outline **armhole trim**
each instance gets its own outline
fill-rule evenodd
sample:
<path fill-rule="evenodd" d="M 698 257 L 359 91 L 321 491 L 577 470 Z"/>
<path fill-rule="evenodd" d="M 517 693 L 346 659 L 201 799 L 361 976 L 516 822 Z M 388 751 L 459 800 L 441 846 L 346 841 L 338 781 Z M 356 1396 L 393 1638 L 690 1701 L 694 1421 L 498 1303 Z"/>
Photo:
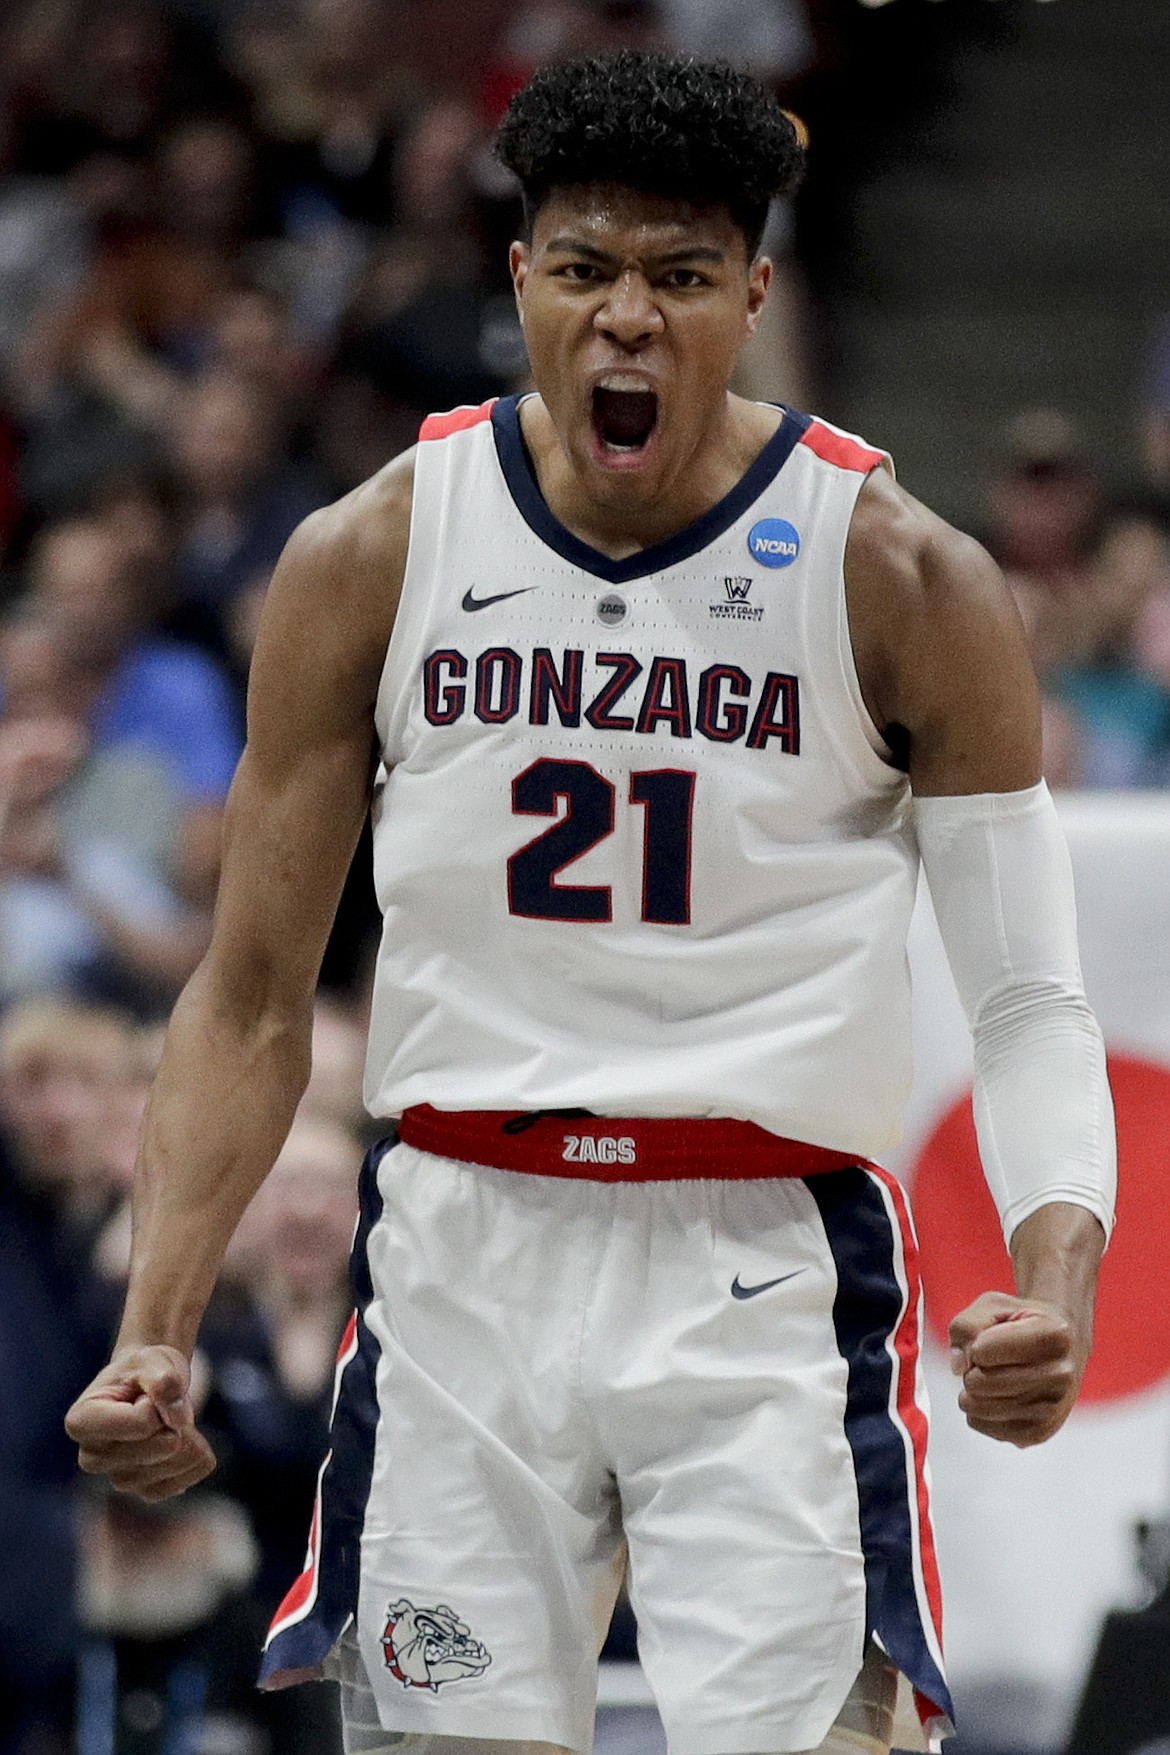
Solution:
<path fill-rule="evenodd" d="M 418 435 L 420 442 L 442 439 L 460 431 L 466 430 L 490 419 L 496 399 L 492 398 L 479 406 L 465 405 L 448 412 L 431 414 L 424 419 Z"/>
<path fill-rule="evenodd" d="M 815 419 L 799 441 L 823 460 L 841 468 L 865 474 L 885 463 L 885 454 L 823 424 Z"/>

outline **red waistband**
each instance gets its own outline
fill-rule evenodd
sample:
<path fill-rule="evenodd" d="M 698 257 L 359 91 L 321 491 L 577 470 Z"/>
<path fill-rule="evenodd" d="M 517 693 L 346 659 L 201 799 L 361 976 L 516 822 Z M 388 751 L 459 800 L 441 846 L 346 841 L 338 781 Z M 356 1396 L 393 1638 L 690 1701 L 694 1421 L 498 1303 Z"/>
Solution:
<path fill-rule="evenodd" d="M 614 1118 L 572 1113 L 499 1111 L 441 1112 L 426 1104 L 406 1109 L 397 1128 L 402 1141 L 434 1155 L 530 1174 L 611 1182 L 698 1179 L 724 1180 L 806 1176 L 867 1164 L 860 1157 L 776 1136 L 752 1122 L 717 1118 Z"/>

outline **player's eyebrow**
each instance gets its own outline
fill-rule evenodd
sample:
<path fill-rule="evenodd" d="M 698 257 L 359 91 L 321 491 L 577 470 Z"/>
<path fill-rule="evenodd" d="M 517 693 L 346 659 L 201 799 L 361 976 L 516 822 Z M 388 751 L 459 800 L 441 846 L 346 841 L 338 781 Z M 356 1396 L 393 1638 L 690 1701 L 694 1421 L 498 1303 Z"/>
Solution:
<path fill-rule="evenodd" d="M 692 262 L 703 262 L 721 265 L 726 259 L 726 252 L 718 247 L 705 245 L 693 245 L 684 247 L 649 258 L 650 262 L 659 267 L 669 267 Z"/>
<path fill-rule="evenodd" d="M 545 247 L 550 252 L 555 251 L 578 255 L 600 263 L 614 264 L 618 259 L 611 254 L 578 238 L 567 235 L 552 238 Z"/>
<path fill-rule="evenodd" d="M 695 244 L 647 257 L 647 262 L 656 267 L 669 267 L 692 262 L 706 262 L 721 265 L 726 259 L 726 252 L 716 246 Z M 616 256 L 569 234 L 550 239 L 545 247 L 548 252 L 570 253 L 604 265 L 617 265 L 620 259 Z"/>

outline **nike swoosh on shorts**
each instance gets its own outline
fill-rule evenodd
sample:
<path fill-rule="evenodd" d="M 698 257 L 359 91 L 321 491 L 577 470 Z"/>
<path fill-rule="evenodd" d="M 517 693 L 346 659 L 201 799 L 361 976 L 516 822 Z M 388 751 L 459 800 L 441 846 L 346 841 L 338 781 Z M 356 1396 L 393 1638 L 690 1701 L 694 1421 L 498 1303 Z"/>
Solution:
<path fill-rule="evenodd" d="M 737 1275 L 731 1286 L 732 1296 L 740 1300 L 749 1299 L 790 1279 L 805 1270 L 797 1269 L 768 1281 L 751 1286 L 744 1286 Z"/>

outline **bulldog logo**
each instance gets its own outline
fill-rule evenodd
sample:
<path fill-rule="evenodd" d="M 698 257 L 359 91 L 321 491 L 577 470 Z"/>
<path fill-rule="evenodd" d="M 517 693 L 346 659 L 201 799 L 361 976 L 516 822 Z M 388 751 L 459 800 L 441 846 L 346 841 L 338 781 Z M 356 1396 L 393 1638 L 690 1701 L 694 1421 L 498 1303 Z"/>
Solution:
<path fill-rule="evenodd" d="M 406 1688 L 426 1688 L 436 1693 L 441 1684 L 480 1675 L 488 1666 L 492 1659 L 483 1645 L 471 1637 L 469 1628 L 448 1606 L 441 1604 L 433 1608 L 417 1608 L 405 1598 L 388 1605 L 382 1643 L 386 1666 Z"/>

